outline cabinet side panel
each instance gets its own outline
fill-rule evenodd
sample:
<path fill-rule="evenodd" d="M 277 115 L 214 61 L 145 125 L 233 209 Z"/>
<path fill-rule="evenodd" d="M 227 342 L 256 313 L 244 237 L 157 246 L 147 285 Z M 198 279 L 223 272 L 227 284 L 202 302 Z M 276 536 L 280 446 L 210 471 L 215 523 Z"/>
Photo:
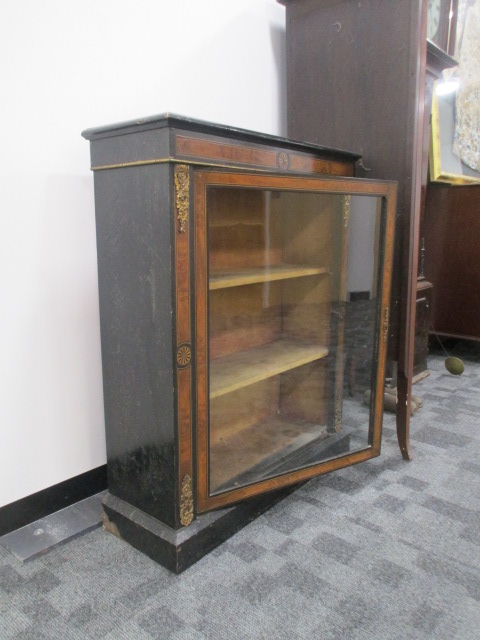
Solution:
<path fill-rule="evenodd" d="M 168 164 L 100 171 L 95 173 L 95 190 L 103 371 L 109 486 L 110 492 L 171 526 L 175 526 L 175 424 L 172 340 L 172 270 L 171 225 Z"/>

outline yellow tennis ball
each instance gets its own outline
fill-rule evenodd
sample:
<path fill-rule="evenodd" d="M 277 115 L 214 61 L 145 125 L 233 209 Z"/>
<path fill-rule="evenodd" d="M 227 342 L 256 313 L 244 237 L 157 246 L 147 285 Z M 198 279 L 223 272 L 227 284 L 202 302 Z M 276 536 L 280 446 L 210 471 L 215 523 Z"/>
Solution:
<path fill-rule="evenodd" d="M 463 362 L 458 357 L 451 356 L 445 359 L 445 366 L 448 372 L 454 375 L 461 375 L 464 371 L 464 366 Z"/>

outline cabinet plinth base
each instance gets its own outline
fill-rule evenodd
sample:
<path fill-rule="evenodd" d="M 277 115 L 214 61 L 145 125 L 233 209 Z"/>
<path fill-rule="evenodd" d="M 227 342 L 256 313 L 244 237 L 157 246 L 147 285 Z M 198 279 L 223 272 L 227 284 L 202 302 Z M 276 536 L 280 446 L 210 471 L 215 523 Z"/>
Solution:
<path fill-rule="evenodd" d="M 190 526 L 177 530 L 172 529 L 158 520 L 109 493 L 103 499 L 104 528 L 176 574 L 181 573 L 256 518 L 295 490 L 300 485 L 296 485 L 255 498 L 231 507 L 199 515 Z"/>

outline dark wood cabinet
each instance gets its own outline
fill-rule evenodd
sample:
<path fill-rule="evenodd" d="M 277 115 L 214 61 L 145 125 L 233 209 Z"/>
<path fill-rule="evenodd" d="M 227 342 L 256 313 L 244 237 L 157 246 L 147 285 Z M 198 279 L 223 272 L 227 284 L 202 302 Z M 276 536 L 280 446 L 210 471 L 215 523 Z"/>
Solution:
<path fill-rule="evenodd" d="M 480 186 L 454 186 L 437 184 L 429 187 L 425 220 L 425 239 L 426 247 L 425 276 L 435 284 L 432 296 L 430 327 L 432 332 L 441 336 L 476 340 L 480 340 L 480 262 L 479 257 L 480 235 Z"/>
<path fill-rule="evenodd" d="M 90 141 L 95 185 L 101 327 L 109 487 L 104 503 L 106 527 L 175 571 L 181 571 L 301 481 L 379 455 L 396 191 L 395 183 L 353 178 L 355 154 L 167 115 L 83 132 Z M 370 404 L 364 404 L 365 390 L 370 390 Z"/>
<path fill-rule="evenodd" d="M 413 374 L 413 383 L 419 382 L 430 374 L 429 373 L 427 362 L 430 322 L 430 315 L 433 286 L 426 278 L 419 278 L 417 282 L 416 316 L 415 327 L 414 361 Z"/>
<path fill-rule="evenodd" d="M 410 459 L 409 428 L 412 383 L 422 357 L 415 349 L 423 351 L 427 336 L 420 340 L 428 302 L 424 300 L 425 280 L 417 286 L 421 230 L 421 215 L 427 182 L 430 110 L 429 95 L 434 76 L 449 57 L 435 44 L 428 42 L 429 57 L 427 62 L 427 2 L 415 0 L 364 0 L 357 2 L 341 0 L 278 0 L 286 6 L 287 28 L 287 107 L 288 135 L 298 139 L 354 150 L 362 156 L 358 174 L 371 178 L 396 179 L 399 184 L 389 343 L 389 358 L 397 363 L 396 374 L 398 392 L 397 415 L 397 432 L 402 456 Z M 437 37 L 443 42 L 447 33 L 442 14 Z M 420 325 L 415 320 L 417 306 L 423 310 Z M 450 2 L 441 4 L 450 11 Z M 438 30 L 431 25 L 431 33 Z"/>

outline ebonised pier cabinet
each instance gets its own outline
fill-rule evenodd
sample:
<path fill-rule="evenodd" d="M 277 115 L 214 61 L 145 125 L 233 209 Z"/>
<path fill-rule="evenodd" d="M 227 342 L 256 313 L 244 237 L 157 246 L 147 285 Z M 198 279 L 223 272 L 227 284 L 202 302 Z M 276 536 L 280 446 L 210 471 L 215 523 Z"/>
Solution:
<path fill-rule="evenodd" d="M 86 130 L 82 133 L 91 143 L 91 165 L 94 173 L 103 371 L 109 490 L 104 502 L 105 527 L 172 570 L 179 573 L 306 479 L 377 456 L 380 451 L 383 391 L 396 194 L 395 183 L 353 178 L 357 155 L 167 114 L 132 122 Z"/>

